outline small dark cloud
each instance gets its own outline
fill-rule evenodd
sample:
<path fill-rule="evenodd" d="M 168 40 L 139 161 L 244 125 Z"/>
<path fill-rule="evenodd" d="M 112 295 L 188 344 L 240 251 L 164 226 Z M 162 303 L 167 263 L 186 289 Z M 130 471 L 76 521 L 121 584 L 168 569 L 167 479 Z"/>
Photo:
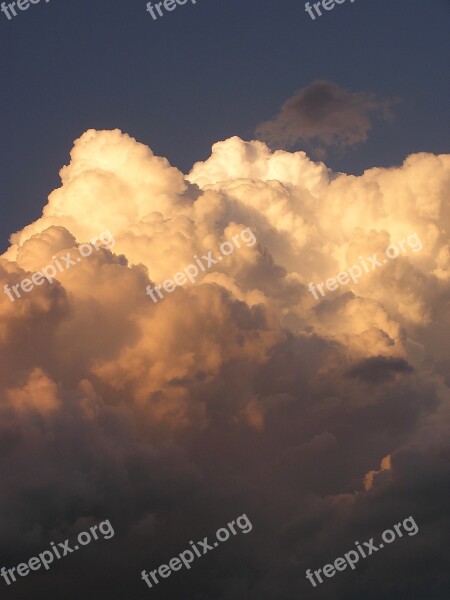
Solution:
<path fill-rule="evenodd" d="M 380 384 L 392 380 L 396 373 L 410 373 L 414 371 L 407 361 L 401 358 L 397 358 L 381 356 L 376 356 L 363 360 L 353 367 L 347 372 L 348 376 L 359 379 L 367 383 Z"/>
<path fill-rule="evenodd" d="M 314 152 L 322 159 L 325 155 L 327 146 L 343 149 L 365 141 L 375 118 L 388 119 L 391 115 L 390 107 L 398 100 L 383 99 L 370 92 L 355 92 L 347 90 L 332 82 L 323 80 L 318 80 L 301 89 L 283 104 L 278 114 L 271 119 L 259 125 L 256 130 L 257 136 L 273 146 L 291 148 L 299 143 L 311 144 Z"/>

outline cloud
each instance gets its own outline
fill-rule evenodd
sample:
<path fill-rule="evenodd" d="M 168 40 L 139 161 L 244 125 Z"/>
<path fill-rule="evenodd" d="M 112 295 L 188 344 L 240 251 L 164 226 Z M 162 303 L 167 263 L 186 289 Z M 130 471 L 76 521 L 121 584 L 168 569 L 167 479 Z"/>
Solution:
<path fill-rule="evenodd" d="M 327 148 L 333 147 L 344 149 L 366 141 L 375 118 L 391 118 L 391 107 L 397 101 L 382 99 L 370 92 L 355 92 L 347 90 L 332 82 L 324 80 L 316 80 L 296 93 L 283 104 L 278 114 L 268 121 L 261 123 L 256 130 L 257 136 L 274 147 L 284 147 L 291 148 L 299 144 L 310 144 L 318 156 L 323 159 Z"/>
<path fill-rule="evenodd" d="M 411 373 L 414 369 L 402 358 L 398 358 L 379 356 L 374 356 L 360 362 L 349 370 L 349 376 L 361 379 L 363 381 L 374 383 L 382 383 L 385 381 L 391 380 L 396 373 Z"/>
<path fill-rule="evenodd" d="M 401 597 L 405 579 L 411 582 L 408 599 L 442 598 L 448 584 L 448 549 L 444 539 L 447 510 L 450 402 L 448 368 L 450 274 L 449 229 L 450 156 L 421 153 L 407 157 L 403 165 L 388 169 L 374 168 L 357 177 L 331 171 L 302 152 L 270 151 L 264 143 L 233 138 L 215 144 L 210 157 L 185 174 L 121 131 L 88 131 L 75 142 L 69 164 L 61 169 L 61 186 L 52 192 L 40 218 L 11 236 L 11 246 L 0 259 L 0 285 L 15 285 L 58 253 L 72 251 L 108 229 L 114 237 L 115 247 L 103 248 L 12 303 L 0 294 L 0 471 L 3 492 L 0 502 L 0 548 L 6 567 L 14 566 L 107 517 L 116 531 L 115 537 L 60 562 L 47 574 L 35 572 L 7 589 L 10 597 L 57 597 L 63 584 L 66 598 L 122 598 L 125 585 L 131 598 L 145 598 L 148 592 L 138 573 L 156 567 L 245 512 L 254 526 L 249 536 L 232 538 L 188 571 L 163 581 L 156 590 L 161 598 L 195 597 L 223 600 L 286 600 L 312 592 L 304 570 L 319 567 L 412 514 L 419 526 L 419 535 L 400 540 L 367 562 L 353 577 L 337 576 L 315 591 L 319 598 Z M 146 294 L 146 285 L 160 284 L 201 254 L 216 253 L 220 244 L 247 226 L 252 228 L 258 243 L 235 252 L 191 286 L 180 287 L 156 305 Z M 423 245 L 316 301 L 306 288 L 311 280 L 318 283 L 415 232 Z M 430 564 L 430 551 L 440 558 Z"/>

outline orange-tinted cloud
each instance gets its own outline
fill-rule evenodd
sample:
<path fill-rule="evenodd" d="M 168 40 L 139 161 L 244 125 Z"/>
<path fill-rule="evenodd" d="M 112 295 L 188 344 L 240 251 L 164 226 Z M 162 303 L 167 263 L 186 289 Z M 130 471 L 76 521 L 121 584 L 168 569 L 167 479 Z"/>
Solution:
<path fill-rule="evenodd" d="M 304 569 L 313 567 L 318 556 L 338 556 L 353 542 L 412 513 L 419 520 L 433 513 L 430 531 L 440 541 L 445 508 L 438 499 L 448 482 L 448 345 L 450 156 L 423 153 L 409 156 L 401 167 L 369 170 L 359 177 L 334 173 L 302 152 L 271 151 L 261 142 L 245 142 L 236 137 L 215 144 L 211 156 L 184 175 L 141 143 L 118 131 L 89 131 L 76 141 L 69 165 L 61 169 L 62 185 L 50 194 L 43 216 L 12 236 L 10 247 L 0 260 L 0 284 L 15 285 L 58 253 L 72 250 L 108 229 L 114 237 L 115 247 L 99 249 L 80 263 L 11 303 L 4 293 L 0 298 L 0 446 L 3 450 L 0 540 L 11 565 L 44 549 L 51 539 L 69 537 L 81 519 L 110 519 L 119 533 L 109 556 L 97 548 L 95 578 L 108 571 L 114 594 L 130 583 L 140 569 L 158 565 L 194 536 L 202 536 L 244 510 L 256 524 L 248 547 L 257 572 L 263 573 L 253 583 L 247 580 L 248 569 L 236 578 L 220 579 L 220 592 L 214 573 L 200 570 L 190 581 L 195 592 L 207 585 L 209 597 L 245 597 L 249 588 L 258 600 L 286 599 L 304 588 Z M 147 295 L 145 286 L 161 282 L 192 262 L 192 256 L 216 252 L 222 242 L 249 225 L 258 243 L 240 248 L 191 286 L 179 288 L 155 305 Z M 323 281 L 352 264 L 359 255 L 370 256 L 416 231 L 423 248 L 400 257 L 317 302 L 307 291 L 309 281 Z M 249 559 L 244 546 L 235 543 L 223 560 L 229 574 Z M 74 566 L 68 578 L 88 573 Z"/>

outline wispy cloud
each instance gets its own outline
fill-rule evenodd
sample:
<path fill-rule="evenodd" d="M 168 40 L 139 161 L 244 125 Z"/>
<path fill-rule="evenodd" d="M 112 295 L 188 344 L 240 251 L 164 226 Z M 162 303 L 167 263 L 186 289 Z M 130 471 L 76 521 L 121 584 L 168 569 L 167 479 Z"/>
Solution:
<path fill-rule="evenodd" d="M 347 90 L 335 83 L 323 80 L 317 80 L 297 92 L 283 104 L 279 112 L 271 119 L 259 125 L 256 130 L 257 136 L 274 147 L 283 147 L 290 148 L 303 143 L 310 144 L 321 159 L 325 154 L 325 150 L 330 147 L 343 149 L 365 141 L 375 119 L 380 118 L 385 119 L 392 116 L 391 107 L 398 101 L 378 98 L 374 93 L 364 91 L 358 92 Z"/>

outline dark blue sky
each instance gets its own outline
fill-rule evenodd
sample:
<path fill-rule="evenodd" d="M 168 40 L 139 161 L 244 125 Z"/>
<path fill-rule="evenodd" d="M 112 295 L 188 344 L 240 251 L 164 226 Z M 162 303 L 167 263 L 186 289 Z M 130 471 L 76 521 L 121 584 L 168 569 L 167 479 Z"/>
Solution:
<path fill-rule="evenodd" d="M 73 141 L 88 128 L 119 128 L 140 140 L 184 170 L 209 155 L 211 143 L 236 134 L 249 140 L 257 124 L 273 116 L 288 97 L 316 79 L 327 79 L 353 91 L 367 90 L 383 97 L 399 97 L 403 101 L 395 107 L 396 121 L 377 124 L 367 143 L 350 149 L 342 156 L 330 155 L 326 162 L 334 169 L 357 173 L 368 167 L 400 164 L 408 153 L 419 151 L 447 152 L 449 127 L 449 3 L 445 0 L 358 0 L 338 6 L 314 22 L 307 16 L 302 0 L 198 0 L 195 6 L 189 2 L 155 22 L 145 10 L 144 0 L 51 0 L 47 5 L 43 0 L 9 22 L 0 12 L 1 132 L 1 250 L 6 248 L 8 235 L 38 217 L 50 191 L 59 185 L 58 169 L 67 162 Z"/>

